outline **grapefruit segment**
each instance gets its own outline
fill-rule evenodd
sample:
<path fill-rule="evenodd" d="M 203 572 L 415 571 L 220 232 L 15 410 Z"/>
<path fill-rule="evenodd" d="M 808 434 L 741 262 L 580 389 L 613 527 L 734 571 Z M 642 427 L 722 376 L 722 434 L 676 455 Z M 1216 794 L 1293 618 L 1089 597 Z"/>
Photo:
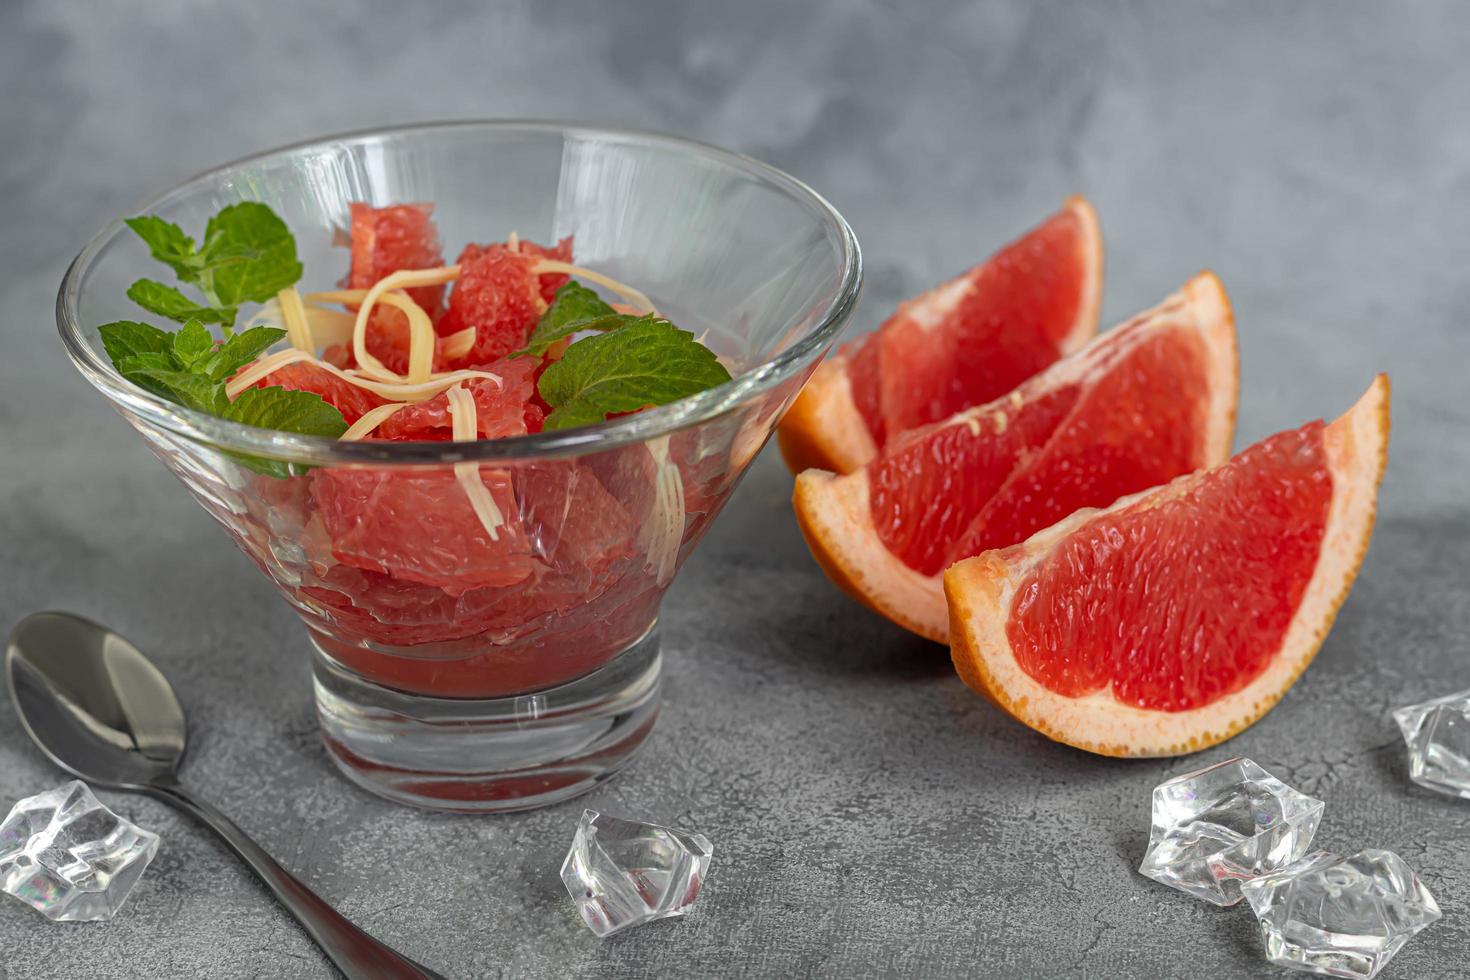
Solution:
<path fill-rule="evenodd" d="M 1020 541 L 1080 507 L 1097 506 L 1228 458 L 1238 385 L 1234 326 L 1226 296 L 1216 277 L 1206 272 L 1155 308 L 1112 330 L 1003 397 L 903 435 L 868 465 L 845 477 L 814 470 L 799 475 L 793 497 L 798 522 L 817 561 L 841 588 L 895 623 L 940 643 L 947 639 L 948 620 L 940 575 L 953 561 Z"/>
<path fill-rule="evenodd" d="M 1372 531 L 1378 486 L 1386 463 L 1389 422 L 1389 383 L 1380 375 L 1354 407 L 1330 426 L 1318 422 L 1272 436 L 1217 467 L 1120 500 L 1106 510 L 1083 510 L 1019 544 L 962 561 L 945 572 L 953 661 L 964 682 L 1030 727 L 1058 741 L 1097 753 L 1118 756 L 1164 756 L 1196 751 L 1223 741 L 1250 726 L 1277 702 L 1314 657 L 1357 573 Z"/>
<path fill-rule="evenodd" d="M 968 272 L 904 304 L 874 332 L 847 343 L 819 366 L 778 428 L 782 454 L 793 472 L 815 467 L 845 474 L 863 466 L 899 434 L 1000 396 L 1090 339 L 1096 330 L 1100 300 L 1103 250 L 1095 213 L 1085 198 L 1074 197 L 1055 215 Z"/>
<path fill-rule="evenodd" d="M 402 472 L 394 468 L 331 468 L 315 469 L 311 474 L 311 500 L 331 541 L 331 555 L 342 564 L 387 575 L 402 581 L 439 587 L 453 597 L 481 587 L 514 585 L 532 574 L 532 548 L 518 522 L 512 520 L 491 537 L 456 480 L 456 474 L 446 468 Z M 503 515 L 516 513 L 512 480 L 506 471 L 485 467 L 479 471 L 480 479 Z"/>
<path fill-rule="evenodd" d="M 354 202 L 349 205 L 351 220 L 350 240 L 351 266 L 345 285 L 349 289 L 367 289 L 379 280 L 395 271 L 432 268 L 444 265 L 437 230 L 432 219 L 433 206 L 429 204 L 407 204 L 377 208 L 364 203 Z M 442 302 L 443 286 L 425 286 L 406 290 L 409 296 L 432 317 L 436 315 Z M 384 310 L 385 315 L 397 312 Z"/>
<path fill-rule="evenodd" d="M 443 337 L 471 327 L 476 331 L 474 344 L 468 352 L 451 364 L 451 368 L 481 365 L 500 358 L 525 345 L 538 319 L 547 306 L 543 293 L 542 277 L 533 272 L 539 257 L 529 243 L 520 243 L 525 247 L 513 252 L 505 244 L 468 245 L 459 258 L 460 275 L 449 297 L 447 310 L 435 327 Z"/>

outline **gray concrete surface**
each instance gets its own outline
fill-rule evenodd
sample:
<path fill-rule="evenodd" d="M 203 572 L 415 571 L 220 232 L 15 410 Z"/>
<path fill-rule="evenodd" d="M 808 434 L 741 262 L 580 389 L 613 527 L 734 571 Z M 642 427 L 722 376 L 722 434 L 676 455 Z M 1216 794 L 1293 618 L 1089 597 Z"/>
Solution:
<path fill-rule="evenodd" d="M 188 778 L 343 911 L 390 942 L 454 977 L 939 976 L 1246 977 L 1267 974 L 1249 912 L 1210 908 L 1138 877 L 1151 787 L 1170 773 L 1245 754 L 1329 802 L 1321 844 L 1395 848 L 1423 873 L 1446 917 L 1407 947 L 1385 977 L 1463 977 L 1470 926 L 1469 806 L 1411 787 L 1390 709 L 1469 685 L 1469 365 L 1470 9 L 1455 3 L 855 3 L 400 4 L 11 1 L 0 7 L 0 626 L 38 607 L 70 607 L 117 625 L 155 655 L 183 694 L 195 728 Z M 329 131 L 428 117 L 566 116 L 680 132 L 752 152 L 812 182 L 850 218 L 864 245 L 871 277 L 855 329 L 871 327 L 899 300 L 966 266 L 1076 190 L 1096 201 L 1108 243 L 1107 320 L 1153 302 L 1201 266 L 1216 268 L 1234 296 L 1243 346 L 1242 440 L 1345 408 L 1379 369 L 1395 379 L 1393 453 L 1372 552 L 1318 662 L 1274 713 L 1230 744 L 1188 759 L 1129 763 L 1096 759 L 1035 737 L 968 694 L 935 649 L 858 610 L 825 581 L 800 543 L 787 503 L 790 479 L 768 450 L 668 599 L 666 712 L 641 763 L 585 802 L 703 830 L 718 848 L 707 892 L 694 915 L 600 943 L 579 924 L 556 877 L 581 803 L 516 817 L 470 818 L 412 812 L 371 798 L 337 778 L 316 738 L 302 636 L 287 608 L 66 361 L 54 336 L 51 301 L 66 263 L 97 225 L 178 177 L 252 150 Z M 54 927 L 15 903 L 0 903 L 0 977 L 325 977 L 325 962 L 237 864 L 197 829 L 148 801 L 102 794 L 165 838 L 157 861 L 123 915 L 112 924 Z M 0 705 L 0 802 L 59 781 Z"/>

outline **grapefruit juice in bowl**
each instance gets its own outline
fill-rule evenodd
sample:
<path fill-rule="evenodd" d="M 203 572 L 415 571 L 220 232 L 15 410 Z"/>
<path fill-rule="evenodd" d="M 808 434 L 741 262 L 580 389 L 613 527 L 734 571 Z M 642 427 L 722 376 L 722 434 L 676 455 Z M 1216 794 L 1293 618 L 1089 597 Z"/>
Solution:
<path fill-rule="evenodd" d="M 852 233 L 833 208 L 795 179 L 738 155 L 668 137 L 541 123 L 448 123 L 331 138 L 264 154 L 196 177 L 138 210 L 144 220 L 110 224 L 80 254 L 62 283 L 57 319 L 70 356 L 277 588 L 306 623 L 319 722 L 332 759 L 354 781 L 393 800 L 437 808 L 490 811 L 542 806 L 583 792 L 624 766 L 651 732 L 659 700 L 659 604 L 670 583 L 849 314 L 858 293 L 861 263 Z"/>

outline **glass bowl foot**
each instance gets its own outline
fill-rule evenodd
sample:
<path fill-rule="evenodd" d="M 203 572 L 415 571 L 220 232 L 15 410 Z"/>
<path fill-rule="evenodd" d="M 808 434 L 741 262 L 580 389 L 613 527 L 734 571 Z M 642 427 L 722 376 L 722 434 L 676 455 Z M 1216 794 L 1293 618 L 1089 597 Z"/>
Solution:
<path fill-rule="evenodd" d="M 661 661 L 656 628 L 596 671 L 561 686 L 513 696 L 482 699 L 449 699 L 406 693 L 381 686 L 346 668 L 313 643 L 314 688 L 321 732 L 331 758 L 349 779 L 371 792 L 397 802 L 433 809 L 467 812 L 507 812 L 548 806 L 587 792 L 628 765 L 652 729 L 659 711 Z"/>

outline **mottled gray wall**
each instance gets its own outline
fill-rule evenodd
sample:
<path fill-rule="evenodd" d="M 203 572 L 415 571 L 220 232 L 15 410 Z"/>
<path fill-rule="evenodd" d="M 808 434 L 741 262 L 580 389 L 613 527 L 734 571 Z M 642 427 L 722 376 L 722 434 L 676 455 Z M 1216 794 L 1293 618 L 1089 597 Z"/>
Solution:
<path fill-rule="evenodd" d="M 1470 535 L 1466 309 L 1470 306 L 1470 8 L 1453 2 L 1047 3 L 782 2 L 423 4 L 8 1 L 0 15 L 0 493 L 0 627 L 37 607 L 66 606 L 114 623 L 155 654 L 185 697 L 195 728 L 189 778 L 351 917 L 451 976 L 1259 976 L 1263 970 L 1249 913 L 1209 908 L 1137 877 L 1152 784 L 1199 763 L 1245 753 L 1329 802 L 1322 844 L 1394 847 L 1423 872 L 1447 916 L 1407 948 L 1388 976 L 1461 977 L 1470 930 L 1466 806 L 1410 787 L 1388 711 L 1397 704 L 1470 685 Z M 1098 205 L 1108 245 L 1106 319 L 1149 305 L 1203 265 L 1220 272 L 1236 304 L 1243 354 L 1242 440 L 1342 410 L 1380 369 L 1395 378 L 1393 451 L 1373 553 L 1317 664 L 1277 710 L 1243 737 L 1193 760 L 1123 763 L 1095 759 L 1036 738 L 965 693 L 938 649 L 911 639 L 840 598 L 807 557 L 788 511 L 789 477 L 767 452 L 666 604 L 667 708 L 645 758 L 589 804 L 692 826 L 715 840 L 715 869 L 696 915 L 599 943 L 579 925 L 555 876 L 580 805 L 509 818 L 421 815 L 367 798 L 333 774 L 316 739 L 299 628 L 254 571 L 63 359 L 50 312 L 64 264 L 98 225 L 174 179 L 249 151 L 329 131 L 430 117 L 562 116 L 678 132 L 754 153 L 814 184 L 849 217 L 865 247 L 870 283 L 855 327 L 874 325 L 896 301 L 965 266 L 1078 190 Z M 319 976 L 324 962 L 232 860 L 194 829 L 150 802 L 106 796 L 166 837 L 157 862 L 125 913 L 111 925 L 52 927 L 16 904 L 0 904 L 0 977 Z M 58 781 L 0 706 L 0 802 Z"/>

